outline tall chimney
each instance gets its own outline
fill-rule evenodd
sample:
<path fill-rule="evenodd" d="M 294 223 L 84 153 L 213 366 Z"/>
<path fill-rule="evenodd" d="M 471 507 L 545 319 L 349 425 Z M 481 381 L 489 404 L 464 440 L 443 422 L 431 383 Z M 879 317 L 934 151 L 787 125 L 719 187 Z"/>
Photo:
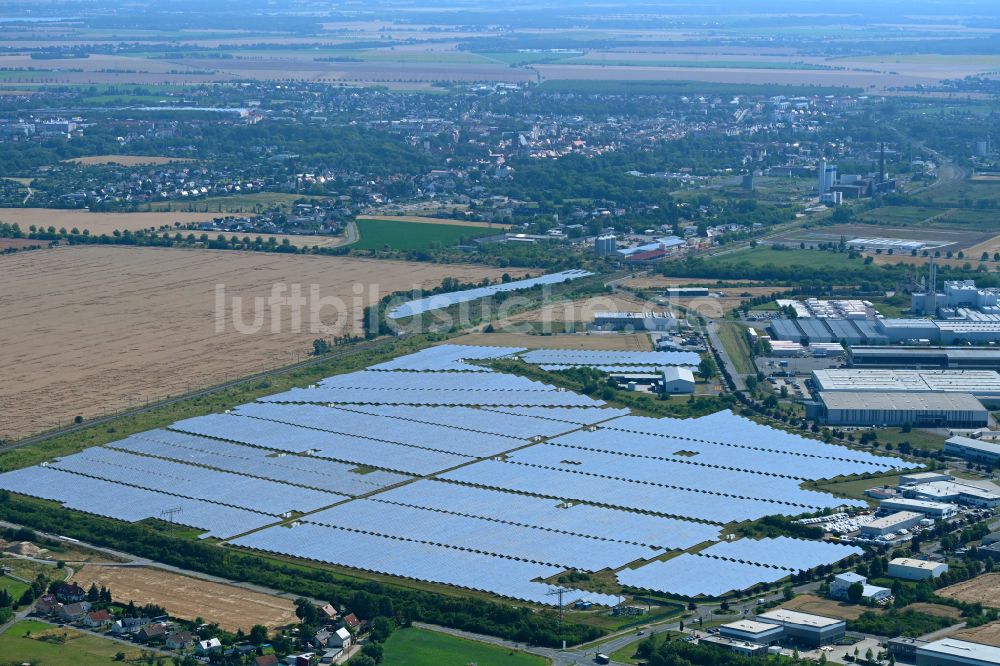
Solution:
<path fill-rule="evenodd" d="M 885 164 L 885 144 L 883 141 L 880 145 L 880 167 L 879 182 L 884 183 L 886 179 Z"/>

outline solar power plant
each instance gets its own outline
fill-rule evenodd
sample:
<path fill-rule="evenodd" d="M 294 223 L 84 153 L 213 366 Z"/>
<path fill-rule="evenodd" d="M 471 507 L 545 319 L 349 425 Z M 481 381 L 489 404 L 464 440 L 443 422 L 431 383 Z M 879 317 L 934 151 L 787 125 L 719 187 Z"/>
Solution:
<path fill-rule="evenodd" d="M 524 348 L 462 345 L 442 345 L 432 347 L 382 363 L 370 367 L 371 370 L 390 371 L 454 371 L 477 372 L 493 372 L 490 368 L 464 362 L 468 360 L 479 360 L 500 358 L 524 351 Z"/>
<path fill-rule="evenodd" d="M 625 569 L 617 574 L 618 579 L 623 585 L 662 592 L 685 597 L 709 596 L 717 597 L 734 590 L 742 590 L 761 583 L 772 583 L 790 575 L 790 571 L 752 564 L 722 560 L 685 553 L 666 561 L 655 561 L 636 569 Z"/>
<path fill-rule="evenodd" d="M 365 498 L 309 515 L 305 521 L 390 537 L 513 558 L 536 563 L 593 572 L 608 568 L 618 568 L 636 560 L 645 560 L 664 554 L 662 550 L 637 545 L 557 532 L 534 527 L 502 523 L 486 519 L 402 505 L 390 505 Z"/>
<path fill-rule="evenodd" d="M 700 361 L 699 354 L 692 352 L 664 351 L 612 351 L 557 349 L 542 349 L 530 351 L 522 355 L 524 361 L 534 364 L 590 366 L 620 366 L 637 365 L 644 366 L 655 365 L 659 366 L 676 365 L 697 366 Z"/>
<path fill-rule="evenodd" d="M 834 468 L 830 475 L 869 472 L 883 472 L 914 467 L 909 463 L 896 457 L 875 455 L 803 437 L 758 424 L 748 419 L 734 415 L 729 410 L 694 419 L 651 418 L 636 416 L 627 416 L 606 424 L 607 428 L 628 433 L 645 433 L 756 451 L 772 451 L 844 463 L 843 468 Z"/>
<path fill-rule="evenodd" d="M 268 529 L 234 540 L 235 545 L 345 566 L 360 570 L 393 575 L 414 580 L 438 583 L 496 594 L 500 596 L 554 606 L 556 602 L 549 594 L 553 586 L 534 580 L 548 578 L 560 572 L 560 568 L 418 542 L 396 539 L 311 523 L 303 523 L 291 529 L 279 527 Z M 582 591 L 574 591 L 564 596 L 564 602 L 586 599 L 602 605 L 617 605 L 618 597 Z"/>
<path fill-rule="evenodd" d="M 318 457 L 421 476 L 469 462 L 474 458 L 442 451 L 408 446 L 351 436 L 337 434 L 260 419 L 228 414 L 218 414 L 192 418 L 173 424 L 170 429 L 258 447 L 300 453 L 308 452 Z"/>
<path fill-rule="evenodd" d="M 766 499 L 740 499 L 722 493 L 678 488 L 642 481 L 585 474 L 569 469 L 556 469 L 492 460 L 486 460 L 441 474 L 442 479 L 479 486 L 503 489 L 562 499 L 571 500 L 724 524 L 733 521 L 753 520 L 767 515 L 782 514 L 797 515 L 806 512 L 808 508 Z"/>
<path fill-rule="evenodd" d="M 826 478 L 882 470 L 858 463 L 777 451 L 735 446 L 666 435 L 620 430 L 616 429 L 619 422 L 626 419 L 619 419 L 606 424 L 596 431 L 575 431 L 551 440 L 552 444 L 570 448 L 617 453 L 645 458 L 681 462 L 713 468 L 750 471 L 758 474 L 802 480 Z M 837 452 L 831 447 L 831 453 Z"/>
<path fill-rule="evenodd" d="M 456 429 L 513 437 L 520 439 L 529 439 L 540 436 L 549 437 L 580 427 L 574 423 L 527 415 L 490 411 L 469 407 L 455 406 L 451 407 L 393 406 L 384 405 L 379 407 L 367 406 L 345 406 L 336 408 L 336 411 L 350 411 L 378 416 L 389 421 L 398 427 L 406 427 L 406 422 L 413 422 L 438 425 Z M 609 413 L 607 417 L 613 417 L 617 413 Z M 600 412 L 605 410 L 588 410 L 592 412 Z"/>
<path fill-rule="evenodd" d="M 60 502 L 67 508 L 123 521 L 134 522 L 150 518 L 156 518 L 207 531 L 199 538 L 216 537 L 223 538 L 252 531 L 277 522 L 276 517 L 238 508 L 115 483 L 48 467 L 37 466 L 0 474 L 0 488 L 33 497 Z"/>
<path fill-rule="evenodd" d="M 239 445 L 168 430 L 145 431 L 107 446 L 143 455 L 169 459 L 331 492 L 348 495 L 360 495 L 409 480 L 414 477 L 378 470 L 365 469 L 364 473 L 357 473 L 357 466 L 313 457 L 275 453 L 268 450 Z"/>
<path fill-rule="evenodd" d="M 686 549 L 704 542 L 716 540 L 720 534 L 717 526 L 583 504 L 576 504 L 494 490 L 428 480 L 421 480 L 383 492 L 371 498 L 376 501 L 424 508 L 460 515 L 472 516 L 509 524 L 531 526 L 548 530 L 612 541 L 666 549 Z"/>
<path fill-rule="evenodd" d="M 800 480 L 777 477 L 751 472 L 701 465 L 680 460 L 672 461 L 556 446 L 548 444 L 540 444 L 511 454 L 506 458 L 510 462 L 598 477 L 659 485 L 668 488 L 688 490 L 731 498 L 735 502 L 746 500 L 766 500 L 782 507 L 780 513 L 797 514 L 848 505 L 867 506 L 864 502 L 840 499 L 830 494 L 802 489 Z"/>
<path fill-rule="evenodd" d="M 341 388 L 394 391 L 468 391 L 485 392 L 500 391 L 523 392 L 555 392 L 557 387 L 517 376 L 499 373 L 486 374 L 460 373 L 409 373 L 365 370 L 331 377 L 319 382 L 319 387 L 328 389 Z"/>
<path fill-rule="evenodd" d="M 256 403 L 237 408 L 233 413 L 238 416 L 245 416 L 339 434 L 422 448 L 431 448 L 470 457 L 487 457 L 523 446 L 528 442 L 517 437 L 467 430 L 461 430 L 448 426 L 387 418 L 373 414 L 314 405 L 291 405 Z"/>
<path fill-rule="evenodd" d="M 520 406 L 515 408 L 499 406 L 482 407 L 482 411 L 528 416 L 565 422 L 579 425 L 592 425 L 630 414 L 628 409 L 608 407 L 561 407 L 557 406 L 549 407 L 542 407 Z"/>
<path fill-rule="evenodd" d="M 356 388 L 320 388 L 306 389 L 296 388 L 284 393 L 261 398 L 261 402 L 333 404 L 450 405 L 499 406 L 602 406 L 604 402 L 567 391 L 476 390 L 472 389 L 412 390 L 401 389 L 395 390 Z M 448 376 L 459 376 L 458 372 Z"/>
<path fill-rule="evenodd" d="M 607 373 L 628 374 L 651 374 L 661 372 L 664 366 L 638 366 L 616 365 L 563 364 L 543 364 L 538 366 L 541 370 L 558 372 L 581 367 L 585 367 Z"/>
<path fill-rule="evenodd" d="M 721 558 L 779 568 L 794 572 L 803 571 L 819 566 L 838 562 L 852 555 L 864 553 L 862 549 L 854 546 L 818 541 L 801 540 L 782 536 L 758 540 L 746 539 L 718 543 L 700 552 L 701 556 Z"/>
<path fill-rule="evenodd" d="M 450 306 L 493 296 L 498 293 L 528 289 L 536 286 L 557 284 L 594 275 L 589 272 L 581 270 L 568 270 L 562 272 L 501 284 L 435 295 L 420 299 L 408 301 L 391 309 L 386 316 L 390 319 L 397 319 L 415 315 L 434 310 L 446 308 Z"/>
<path fill-rule="evenodd" d="M 232 506 L 277 516 L 291 511 L 310 512 L 343 500 L 346 496 L 251 477 L 98 447 L 94 447 L 51 463 L 49 467 L 127 485 L 131 485 L 169 494 Z"/>

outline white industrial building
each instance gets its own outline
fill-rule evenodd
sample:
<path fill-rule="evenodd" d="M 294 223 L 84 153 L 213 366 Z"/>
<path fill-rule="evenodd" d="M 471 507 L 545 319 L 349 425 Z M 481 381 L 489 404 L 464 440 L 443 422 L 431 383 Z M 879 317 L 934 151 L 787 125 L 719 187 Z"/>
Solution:
<path fill-rule="evenodd" d="M 760 645 L 773 645 L 778 643 L 784 638 L 784 627 L 780 624 L 743 619 L 738 621 L 721 625 L 719 629 L 719 634 L 729 639 L 741 640 Z"/>
<path fill-rule="evenodd" d="M 981 428 L 989 424 L 989 412 L 976 397 L 967 393 L 897 392 L 853 391 L 838 389 L 819 393 L 819 398 L 822 408 L 819 418 L 829 426 L 896 426 Z"/>
<path fill-rule="evenodd" d="M 946 638 L 916 647 L 916 666 L 997 666 L 1000 662 L 1000 647 L 960 640 L 953 638 Z"/>
<path fill-rule="evenodd" d="M 949 481 L 954 478 L 951 474 L 940 472 L 917 472 L 915 473 L 904 474 L 900 476 L 899 485 L 902 486 L 933 482 L 936 481 Z"/>
<path fill-rule="evenodd" d="M 695 390 L 695 378 L 691 369 L 684 366 L 669 366 L 662 369 L 662 392 L 670 394 L 692 394 Z"/>
<path fill-rule="evenodd" d="M 901 497 L 886 498 L 880 502 L 880 509 L 887 511 L 897 512 L 902 511 L 919 513 L 928 518 L 937 519 L 947 519 L 957 514 L 957 509 L 953 504 Z"/>
<path fill-rule="evenodd" d="M 1000 506 L 1000 494 L 971 484 L 953 480 L 951 481 L 935 481 L 926 483 L 910 485 L 901 487 L 901 491 L 907 497 L 931 501 L 946 502 L 989 508 Z"/>
<path fill-rule="evenodd" d="M 1000 373 L 990 370 L 904 370 L 861 368 L 816 369 L 812 374 L 819 391 L 884 392 L 912 392 L 967 393 L 983 398 L 1000 398 Z"/>
<path fill-rule="evenodd" d="M 909 558 L 895 558 L 889 562 L 888 571 L 888 575 L 891 577 L 909 580 L 921 580 L 939 577 L 948 570 L 948 565 L 943 562 L 934 562 Z"/>
<path fill-rule="evenodd" d="M 846 245 L 848 249 L 863 251 L 891 250 L 895 252 L 905 253 L 909 253 L 915 250 L 919 251 L 928 245 L 922 241 L 914 240 L 887 238 L 855 238 L 848 241 Z"/>
<path fill-rule="evenodd" d="M 665 332 L 677 330 L 679 326 L 678 320 L 671 313 L 653 312 L 595 312 L 594 317 L 594 327 L 601 330 L 640 330 Z"/>
<path fill-rule="evenodd" d="M 859 583 L 862 587 L 862 593 L 861 598 L 865 601 L 878 601 L 889 598 L 892 593 L 890 589 L 869 584 L 866 577 L 860 575 L 854 572 L 845 572 L 835 576 L 833 581 L 830 585 L 830 595 L 836 598 L 843 599 L 848 599 L 848 591 L 851 586 Z"/>
<path fill-rule="evenodd" d="M 813 647 L 830 644 L 844 637 L 846 630 L 846 621 L 782 608 L 778 608 L 758 615 L 756 619 L 765 623 L 778 624 L 785 628 L 785 638 L 793 642 Z"/>
<path fill-rule="evenodd" d="M 985 442 L 967 437 L 957 436 L 946 440 L 944 450 L 946 454 L 958 456 L 968 460 L 993 466 L 1000 464 L 1000 444 Z"/>
<path fill-rule="evenodd" d="M 909 511 L 899 511 L 884 517 L 878 518 L 867 524 L 862 526 L 860 531 L 862 536 L 871 538 L 896 533 L 903 529 L 907 529 L 919 524 L 923 518 L 922 514 Z"/>

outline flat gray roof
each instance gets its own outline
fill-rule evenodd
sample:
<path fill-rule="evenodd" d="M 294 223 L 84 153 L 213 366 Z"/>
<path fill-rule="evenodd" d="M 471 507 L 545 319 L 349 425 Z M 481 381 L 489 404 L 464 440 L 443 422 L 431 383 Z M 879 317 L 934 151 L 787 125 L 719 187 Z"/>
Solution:
<path fill-rule="evenodd" d="M 910 370 L 852 368 L 848 369 L 830 369 L 814 370 L 813 375 L 818 387 L 823 391 L 921 391 L 945 393 L 950 392 L 980 394 L 1000 394 L 1000 374 L 993 370 Z"/>
<path fill-rule="evenodd" d="M 846 391 L 825 391 L 820 394 L 820 398 L 827 408 L 833 410 L 881 410 L 914 411 L 986 411 L 986 409 L 978 399 L 969 393 L 903 392 L 868 392 L 854 393 Z"/>
<path fill-rule="evenodd" d="M 844 623 L 844 621 L 839 619 L 805 613 L 788 609 L 780 608 L 757 615 L 758 619 L 776 621 L 785 624 L 791 624 L 816 628 L 820 629 Z"/>
<path fill-rule="evenodd" d="M 929 652 L 995 663 L 1000 663 L 1000 647 L 993 646 L 950 638 L 946 638 L 918 647 L 919 652 Z"/>
<path fill-rule="evenodd" d="M 946 440 L 946 444 L 950 444 L 956 446 L 994 455 L 1000 456 L 1000 444 L 992 443 L 961 436 L 956 436 Z"/>

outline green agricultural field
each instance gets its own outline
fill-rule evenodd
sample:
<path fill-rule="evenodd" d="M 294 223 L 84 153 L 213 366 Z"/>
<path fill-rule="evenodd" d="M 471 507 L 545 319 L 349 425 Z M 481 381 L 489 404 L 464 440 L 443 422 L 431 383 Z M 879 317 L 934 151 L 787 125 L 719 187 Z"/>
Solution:
<path fill-rule="evenodd" d="M 941 209 L 913 206 L 884 206 L 859 214 L 860 221 L 896 226 L 909 226 L 918 225 L 933 217 L 942 213 Z"/>
<path fill-rule="evenodd" d="M 458 638 L 443 633 L 414 628 L 397 630 L 385 644 L 384 663 L 394 666 L 465 666 L 472 663 L 482 666 L 543 666 L 548 663 L 544 658 L 499 647 Z"/>
<path fill-rule="evenodd" d="M 0 655 L 5 663 L 58 664 L 71 664 L 75 666 L 106 666 L 114 661 L 115 653 L 124 652 L 127 660 L 140 658 L 140 650 L 119 643 L 78 632 L 68 628 L 57 628 L 45 623 L 29 620 L 16 623 L 0 636 Z"/>
<path fill-rule="evenodd" d="M 715 258 L 711 262 L 717 265 L 731 265 L 748 264 L 756 267 L 770 265 L 785 268 L 796 266 L 807 266 L 814 269 L 845 269 L 850 268 L 863 269 L 863 262 L 859 259 L 850 259 L 846 253 L 835 253 L 826 251 L 793 249 L 779 250 L 768 247 L 758 247 L 746 251 L 736 252 Z"/>
<path fill-rule="evenodd" d="M 28 588 L 28 585 L 22 582 L 8 576 L 0 576 L 0 590 L 6 590 L 16 602 Z"/>
<path fill-rule="evenodd" d="M 442 224 L 430 224 L 391 220 L 381 220 L 358 218 L 357 223 L 361 239 L 349 247 L 353 249 L 372 250 L 390 249 L 403 251 L 414 250 L 426 250 L 436 246 L 446 247 L 454 245 L 463 240 L 495 234 L 496 230 L 481 228 Z"/>
<path fill-rule="evenodd" d="M 552 52 L 539 51 L 535 52 L 486 52 L 478 54 L 487 58 L 513 66 L 521 66 L 531 64 L 537 64 L 552 63 L 581 56 L 582 52 Z"/>
<path fill-rule="evenodd" d="M 719 337 L 724 347 L 740 374 L 751 374 L 755 372 L 750 355 L 749 345 L 746 339 L 746 328 L 733 322 L 720 322 L 718 326 Z"/>
<path fill-rule="evenodd" d="M 597 66 L 636 67 L 693 68 L 750 69 L 783 70 L 815 70 L 830 69 L 830 67 L 805 63 L 743 60 L 683 60 L 627 59 L 603 58 L 596 54 L 590 57 L 570 61 L 565 64 Z"/>
<path fill-rule="evenodd" d="M 539 85 L 539 89 L 546 92 L 567 92 L 593 94 L 693 95 L 787 95 L 791 96 L 806 95 L 832 95 L 860 94 L 864 91 L 859 88 L 828 86 L 806 86 L 722 83 L 691 81 L 623 80 L 565 79 L 561 80 L 549 79 Z"/>
<path fill-rule="evenodd" d="M 887 485 L 896 486 L 899 482 L 899 475 L 889 475 L 877 477 L 844 481 L 839 481 L 820 483 L 806 483 L 806 487 L 833 494 L 840 497 L 865 500 L 869 498 L 864 494 L 866 489 Z"/>

